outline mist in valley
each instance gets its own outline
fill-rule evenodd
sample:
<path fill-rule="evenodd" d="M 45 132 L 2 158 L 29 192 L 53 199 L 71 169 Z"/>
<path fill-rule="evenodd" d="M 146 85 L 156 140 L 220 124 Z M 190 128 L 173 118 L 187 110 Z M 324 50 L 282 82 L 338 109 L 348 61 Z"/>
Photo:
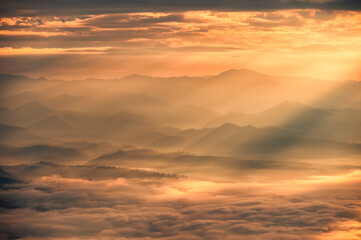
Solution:
<path fill-rule="evenodd" d="M 360 232 L 360 202 L 361 166 L 360 162 L 361 146 L 361 83 L 356 81 L 331 82 L 324 80 L 270 76 L 249 70 L 241 69 L 226 71 L 214 76 L 194 77 L 173 77 L 167 78 L 133 75 L 119 79 L 90 79 L 69 81 L 31 78 L 13 75 L 1 75 L 1 144 L 0 148 L 1 166 L 1 237 L 7 239 L 74 239 L 274 239 L 339 239 L 343 235 L 355 240 Z"/>

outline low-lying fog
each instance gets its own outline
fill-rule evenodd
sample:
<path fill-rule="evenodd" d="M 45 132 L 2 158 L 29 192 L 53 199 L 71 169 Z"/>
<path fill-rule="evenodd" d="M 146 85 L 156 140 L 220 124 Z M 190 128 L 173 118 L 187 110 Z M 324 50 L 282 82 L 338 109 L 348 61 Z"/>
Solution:
<path fill-rule="evenodd" d="M 354 81 L 331 82 L 306 78 L 276 77 L 242 69 L 224 72 L 216 76 L 164 78 L 134 75 L 120 79 L 105 80 L 95 79 L 68 81 L 26 78 L 22 76 L 0 75 L 0 161 L 0 239 L 248 239 L 311 239 L 347 240 L 361 238 L 361 83 Z"/>

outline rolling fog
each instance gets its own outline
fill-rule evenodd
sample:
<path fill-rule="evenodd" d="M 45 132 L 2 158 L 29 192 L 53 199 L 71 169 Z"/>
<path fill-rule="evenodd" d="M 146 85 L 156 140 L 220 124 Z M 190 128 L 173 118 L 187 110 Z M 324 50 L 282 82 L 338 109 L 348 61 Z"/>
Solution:
<path fill-rule="evenodd" d="M 361 162 L 361 82 L 351 80 L 334 82 L 308 78 L 271 76 L 241 68 L 210 76 L 165 78 L 140 75 L 132 75 L 119 79 L 92 79 L 68 81 L 0 74 L 0 163 L 0 238 L 7 239 L 263 239 L 325 239 L 336 240 L 359 239 L 361 235 Z"/>

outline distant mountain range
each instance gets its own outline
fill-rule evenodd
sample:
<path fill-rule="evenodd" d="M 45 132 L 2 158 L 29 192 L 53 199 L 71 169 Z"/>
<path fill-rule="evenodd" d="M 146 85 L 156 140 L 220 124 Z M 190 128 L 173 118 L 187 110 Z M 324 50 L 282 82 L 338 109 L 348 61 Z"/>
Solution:
<path fill-rule="evenodd" d="M 29 163 L 41 161 L 45 160 L 46 161 L 51 161 L 63 163 L 70 160 L 79 160 L 83 156 L 81 152 L 76 149 L 70 148 L 66 148 L 57 146 L 53 146 L 42 144 L 38 145 L 33 145 L 22 147 L 12 147 L 4 145 L 0 145 L 0 158 L 5 159 L 11 159 L 13 163 Z"/>
<path fill-rule="evenodd" d="M 105 149 L 114 150 L 116 146 L 131 144 L 135 146 L 151 148 L 159 151 L 221 156 L 240 156 L 279 157 L 287 155 L 296 157 L 329 156 L 340 156 L 344 154 L 358 154 L 361 141 L 361 83 L 349 80 L 337 82 L 297 77 L 282 77 L 272 76 L 244 69 L 226 71 L 214 76 L 192 77 L 173 77 L 167 78 L 133 75 L 118 79 L 105 80 L 93 79 L 70 81 L 39 79 L 4 74 L 0 75 L 0 84 L 2 88 L 0 95 L 0 129 L 2 133 L 1 144 L 11 144 L 2 150 L 7 157 L 16 157 L 20 147 L 28 147 L 45 143 L 50 146 L 73 148 L 64 143 L 93 142 L 94 151 L 88 146 L 86 152 L 93 154 L 104 154 Z M 50 152 L 48 148 L 35 149 L 33 146 L 30 151 L 39 157 L 40 152 Z M 112 147 L 96 144 L 100 142 L 108 142 Z"/>
<path fill-rule="evenodd" d="M 0 75 L 0 81 L 3 97 L 30 91 L 55 96 L 60 96 L 64 95 L 97 98 L 104 94 L 111 96 L 126 92 L 134 94 L 141 94 L 159 98 L 176 105 L 193 105 L 208 108 L 217 112 L 254 112 L 271 107 L 285 100 L 298 101 L 317 107 L 332 108 L 360 108 L 361 96 L 360 98 L 361 83 L 353 80 L 334 82 L 304 77 L 287 77 L 271 76 L 245 69 L 226 71 L 214 76 L 194 77 L 172 77 L 166 78 L 137 75 L 132 75 L 119 79 L 106 80 L 96 79 L 69 81 L 38 79 L 29 78 L 22 76 Z"/>
<path fill-rule="evenodd" d="M 307 136 L 297 135 L 292 132 L 272 127 L 257 128 L 250 126 L 241 127 L 228 123 L 219 127 L 197 130 L 187 130 L 179 133 L 174 136 L 163 137 L 154 142 L 149 146 L 161 149 L 182 149 L 186 152 L 195 154 L 223 156 L 247 156 L 251 157 L 258 156 L 269 158 L 278 157 L 282 158 L 286 152 L 288 157 L 306 156 L 310 157 L 315 156 L 319 157 L 324 156 L 335 156 L 351 154 L 357 154 L 361 153 L 361 144 L 356 144 L 327 140 L 319 138 L 311 138 Z"/>
<path fill-rule="evenodd" d="M 236 124 L 241 126 L 246 125 L 251 125 L 260 127 L 269 126 L 275 126 L 303 136 L 314 137 L 340 141 L 361 142 L 361 110 L 348 108 L 344 109 L 315 108 L 296 102 L 292 102 L 286 101 L 264 111 L 254 114 L 234 113 L 236 112 L 229 113 L 214 119 L 205 126 L 211 127 L 218 126 L 228 123 Z"/>
<path fill-rule="evenodd" d="M 49 139 L 48 139 L 31 134 L 29 131 L 24 128 L 19 127 L 15 126 L 0 124 L 0 142 L 3 144 L 13 144 L 18 145 L 18 144 L 22 145 L 33 144 L 44 143 L 49 141 Z"/>

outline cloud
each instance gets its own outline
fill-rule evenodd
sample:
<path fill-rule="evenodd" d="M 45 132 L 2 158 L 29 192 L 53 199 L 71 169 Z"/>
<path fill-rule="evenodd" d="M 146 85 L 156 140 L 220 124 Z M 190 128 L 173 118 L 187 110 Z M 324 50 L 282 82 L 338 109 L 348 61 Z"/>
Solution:
<path fill-rule="evenodd" d="M 188 179 L 163 180 L 154 182 L 144 179 L 140 181 L 122 178 L 107 180 L 92 181 L 72 178 L 63 178 L 55 175 L 37 178 L 19 188 L 1 192 L 2 206 L 0 217 L 1 225 L 0 230 L 11 238 L 64 238 L 87 237 L 117 239 L 121 238 L 134 239 L 148 238 L 153 239 L 295 239 L 303 238 L 316 239 L 348 231 L 350 238 L 355 237 L 361 226 L 360 207 L 357 203 L 361 200 L 356 191 L 361 181 L 360 173 L 356 171 L 345 175 L 316 177 L 286 182 L 260 183 L 221 183 Z M 352 223 L 353 229 L 345 228 L 347 222 Z M 4 204 L 5 199 L 11 199 L 12 205 Z"/>
<path fill-rule="evenodd" d="M 64 49 L 58 48 L 42 48 L 36 49 L 27 47 L 19 48 L 6 47 L 4 48 L 0 48 L 0 52 L 4 55 L 38 55 L 59 54 L 70 54 L 68 53 L 77 54 L 94 54 L 105 53 L 114 49 L 110 48 L 95 47 L 85 48 L 68 48 Z"/>
<path fill-rule="evenodd" d="M 79 15 L 100 14 L 126 12 L 156 12 L 200 10 L 225 11 L 247 11 L 252 10 L 256 11 L 263 10 L 294 9 L 310 9 L 349 10 L 360 10 L 361 6 L 359 0 L 274 0 L 270 1 L 264 0 L 245 0 L 243 1 L 231 0 L 223 2 L 213 0 L 207 1 L 198 0 L 192 1 L 169 0 L 149 1 L 133 1 L 129 0 L 117 1 L 112 0 L 100 1 L 95 0 L 89 1 L 72 1 L 68 0 L 59 2 L 54 0 L 48 1 L 33 1 L 31 4 L 24 0 L 18 1 L 13 1 L 7 0 L 2 2 L 2 15 L 7 16 L 23 16 L 46 15 Z"/>
<path fill-rule="evenodd" d="M 351 78 L 357 67 L 360 45 L 358 39 L 359 33 L 360 13 L 355 11 L 301 10 L 292 10 L 227 12 L 209 11 L 119 13 L 71 16 L 3 17 L 0 23 L 0 52 L 3 72 L 29 75 L 38 77 L 43 76 L 61 78 L 95 77 L 112 78 L 135 73 L 166 76 L 175 75 L 194 75 L 213 74 L 231 68 L 243 68 L 260 69 L 271 74 L 309 75 L 320 78 L 334 77 Z M 332 48 L 315 48 L 311 51 L 292 51 L 307 46 L 336 46 Z M 99 66 L 93 73 L 90 69 L 95 69 L 94 66 Z M 21 58 L 14 60 L 14 54 Z M 310 64 L 309 58 L 316 59 Z M 97 56 L 88 56 L 96 52 Z M 28 58 L 32 59 L 30 66 Z M 280 57 L 275 59 L 274 54 Z M 80 52 L 84 57 L 78 56 Z"/>

